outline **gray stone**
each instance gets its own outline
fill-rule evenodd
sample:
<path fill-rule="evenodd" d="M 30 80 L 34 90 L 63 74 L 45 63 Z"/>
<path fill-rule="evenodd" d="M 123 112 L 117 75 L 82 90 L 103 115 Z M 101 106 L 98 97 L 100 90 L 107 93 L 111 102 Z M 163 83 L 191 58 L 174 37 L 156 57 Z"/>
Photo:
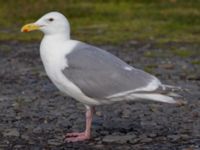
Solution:
<path fill-rule="evenodd" d="M 33 133 L 37 133 L 35 134 L 41 133 L 42 129 L 42 128 L 38 126 L 39 127 L 37 127 L 33 129 Z"/>
<path fill-rule="evenodd" d="M 58 146 L 61 145 L 63 141 L 59 139 L 49 139 L 48 142 L 49 146 L 50 145 Z"/>
<path fill-rule="evenodd" d="M 16 128 L 12 128 L 10 129 L 6 129 L 3 133 L 4 136 L 12 136 L 19 137 L 20 133 L 19 132 Z"/>
<path fill-rule="evenodd" d="M 100 149 L 103 149 L 104 147 L 104 145 L 102 144 L 97 144 L 93 147 Z"/>
<path fill-rule="evenodd" d="M 140 139 L 140 142 L 143 143 L 148 143 L 152 141 L 152 138 L 145 137 L 145 138 Z"/>
<path fill-rule="evenodd" d="M 22 137 L 21 138 L 25 140 L 29 140 L 29 136 L 24 134 L 20 136 Z"/>
<path fill-rule="evenodd" d="M 173 141 L 176 141 L 180 139 L 181 138 L 180 135 L 169 135 L 166 137 Z"/>
<path fill-rule="evenodd" d="M 135 137 L 137 137 L 133 134 L 134 135 L 122 135 L 124 136 L 116 135 L 110 135 L 106 136 L 103 138 L 103 142 L 112 143 L 113 142 L 123 144 L 128 142 L 132 142 L 130 141 L 134 140 Z"/>
<path fill-rule="evenodd" d="M 141 143 L 148 143 L 152 141 L 152 138 L 148 137 L 144 134 L 142 135 L 140 135 L 139 140 Z"/>

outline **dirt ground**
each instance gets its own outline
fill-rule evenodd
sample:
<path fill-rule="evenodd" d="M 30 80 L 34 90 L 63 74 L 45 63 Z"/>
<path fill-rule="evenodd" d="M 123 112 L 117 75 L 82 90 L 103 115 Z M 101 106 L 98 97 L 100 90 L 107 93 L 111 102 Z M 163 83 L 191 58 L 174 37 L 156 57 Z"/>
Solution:
<path fill-rule="evenodd" d="M 200 46 L 186 43 L 168 43 L 163 45 L 159 45 L 154 43 L 143 43 L 135 41 L 131 41 L 119 46 L 104 45 L 100 47 L 108 50 L 132 65 L 150 72 L 157 76 L 163 82 L 167 84 L 177 85 L 189 89 L 189 92 L 179 92 L 188 103 L 180 106 L 153 102 L 148 101 L 122 102 L 110 105 L 97 107 L 93 123 L 93 138 L 87 142 L 67 143 L 63 143 L 63 135 L 67 132 L 83 130 L 85 125 L 84 106 L 69 97 L 64 97 L 55 87 L 50 81 L 46 75 L 39 56 L 39 43 L 0 42 L 0 150 L 66 150 L 70 149 L 77 150 L 95 150 L 99 149 L 106 150 L 127 150 L 131 149 L 140 150 L 200 150 L 200 65 L 193 62 L 199 61 L 200 57 L 197 53 L 188 57 L 180 57 L 171 52 L 172 47 L 180 49 L 189 49 L 193 51 L 198 51 Z"/>

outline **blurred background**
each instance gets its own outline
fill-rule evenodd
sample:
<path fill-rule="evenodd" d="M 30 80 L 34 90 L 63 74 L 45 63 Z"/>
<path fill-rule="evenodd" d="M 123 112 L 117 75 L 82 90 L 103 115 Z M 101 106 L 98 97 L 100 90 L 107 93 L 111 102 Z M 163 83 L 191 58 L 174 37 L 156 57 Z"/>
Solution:
<path fill-rule="evenodd" d="M 193 42 L 195 43 L 200 42 L 200 0 L 122 0 L 83 0 L 61 0 L 57 1 L 53 0 L 42 0 L 38 1 L 32 0 L 0 0 L 0 40 L 13 40 L 32 41 L 41 39 L 41 33 L 21 34 L 20 31 L 21 26 L 27 23 L 35 21 L 44 14 L 51 11 L 58 11 L 64 14 L 70 22 L 72 31 L 72 36 L 73 38 L 93 43 L 102 44 L 110 43 L 119 44 L 129 40 L 145 41 L 168 42 Z"/>

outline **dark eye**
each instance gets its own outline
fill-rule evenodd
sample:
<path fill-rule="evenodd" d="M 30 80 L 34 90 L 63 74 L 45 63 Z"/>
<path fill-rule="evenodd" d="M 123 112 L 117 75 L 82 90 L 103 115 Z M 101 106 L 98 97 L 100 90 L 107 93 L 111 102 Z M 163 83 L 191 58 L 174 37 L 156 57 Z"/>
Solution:
<path fill-rule="evenodd" d="M 49 18 L 49 19 L 47 20 L 51 22 L 55 20 L 53 18 Z"/>

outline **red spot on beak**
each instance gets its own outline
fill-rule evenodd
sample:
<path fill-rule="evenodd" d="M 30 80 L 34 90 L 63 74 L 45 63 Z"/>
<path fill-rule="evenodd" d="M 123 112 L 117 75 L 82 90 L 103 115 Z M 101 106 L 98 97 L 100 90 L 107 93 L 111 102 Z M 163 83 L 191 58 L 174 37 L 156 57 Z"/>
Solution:
<path fill-rule="evenodd" d="M 24 29 L 23 32 L 29 32 L 29 30 L 28 29 Z"/>

